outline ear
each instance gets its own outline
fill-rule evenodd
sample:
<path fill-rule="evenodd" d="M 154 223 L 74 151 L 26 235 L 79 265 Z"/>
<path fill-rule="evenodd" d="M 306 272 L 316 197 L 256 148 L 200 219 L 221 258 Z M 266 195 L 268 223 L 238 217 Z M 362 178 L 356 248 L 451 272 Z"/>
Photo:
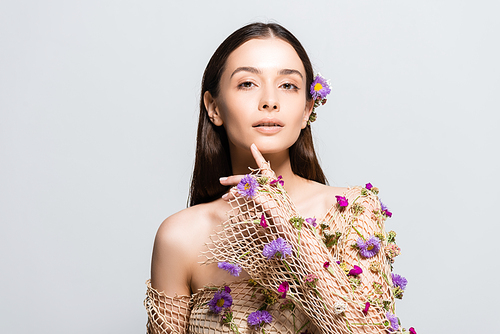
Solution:
<path fill-rule="evenodd" d="M 310 99 L 310 100 L 306 102 L 306 104 L 304 112 L 304 116 L 301 129 L 303 129 L 307 126 L 309 119 L 310 116 L 313 110 L 314 103 L 314 99 Z"/>
<path fill-rule="evenodd" d="M 221 126 L 223 124 L 223 120 L 220 116 L 216 101 L 212 96 L 208 90 L 204 94 L 204 104 L 208 114 L 209 118 L 213 124 L 217 126 Z"/>

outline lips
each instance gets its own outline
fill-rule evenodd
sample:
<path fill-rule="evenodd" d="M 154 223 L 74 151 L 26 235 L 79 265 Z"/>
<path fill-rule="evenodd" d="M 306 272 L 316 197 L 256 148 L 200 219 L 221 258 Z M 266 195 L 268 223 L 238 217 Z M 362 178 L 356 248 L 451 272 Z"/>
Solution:
<path fill-rule="evenodd" d="M 283 127 L 284 125 L 280 120 L 272 118 L 266 118 L 258 121 L 253 124 L 252 123 L 252 127 Z"/>

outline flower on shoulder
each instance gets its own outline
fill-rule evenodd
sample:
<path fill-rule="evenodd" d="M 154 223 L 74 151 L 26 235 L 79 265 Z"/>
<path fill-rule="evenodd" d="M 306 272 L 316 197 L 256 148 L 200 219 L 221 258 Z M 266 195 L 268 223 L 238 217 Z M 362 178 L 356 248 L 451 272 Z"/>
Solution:
<path fill-rule="evenodd" d="M 295 309 L 295 305 L 291 299 L 284 299 L 284 300 L 280 305 L 279 309 L 282 311 L 286 309 L 293 311 Z"/>
<path fill-rule="evenodd" d="M 222 310 L 222 309 L 231 307 L 233 301 L 232 297 L 229 292 L 228 293 L 226 289 L 215 292 L 213 299 L 208 303 L 210 311 L 216 314 L 219 314 Z"/>
<path fill-rule="evenodd" d="M 248 316 L 247 321 L 250 326 L 254 326 L 259 331 L 260 327 L 267 323 L 267 324 L 271 323 L 273 319 L 269 312 L 265 310 L 259 310 L 254 312 L 253 312 Z"/>
<path fill-rule="evenodd" d="M 367 190 L 371 190 L 373 187 L 371 183 L 367 183 L 365 186 L 365 187 Z"/>
<path fill-rule="evenodd" d="M 401 251 L 400 247 L 399 247 L 394 243 L 389 243 L 385 248 L 385 252 L 386 256 L 390 259 L 392 259 L 399 255 L 400 255 Z"/>
<path fill-rule="evenodd" d="M 260 225 L 265 228 L 267 228 L 268 224 L 267 226 L 267 222 L 264 214 L 262 214 L 261 217 L 260 221 Z"/>
<path fill-rule="evenodd" d="M 363 312 L 366 316 L 371 305 L 370 302 L 366 302 L 365 305 L 365 307 L 362 312 Z"/>
<path fill-rule="evenodd" d="M 278 292 L 282 293 L 281 297 L 279 298 L 286 298 L 287 291 L 289 290 L 289 284 L 287 281 L 283 281 L 278 288 Z"/>
<path fill-rule="evenodd" d="M 363 272 L 362 268 L 358 267 L 360 266 L 354 265 L 352 269 L 349 271 L 348 276 L 355 276 L 359 275 Z"/>
<path fill-rule="evenodd" d="M 230 274 L 233 276 L 234 276 L 238 277 L 241 271 L 242 270 L 240 266 L 236 264 L 232 264 L 228 262 L 218 262 L 218 268 L 225 270 Z"/>
<path fill-rule="evenodd" d="M 337 203 L 340 208 L 344 208 L 348 206 L 348 201 L 345 196 L 340 196 L 336 195 Z"/>
<path fill-rule="evenodd" d="M 394 332 L 396 332 L 399 328 L 399 323 L 398 319 L 395 315 L 390 312 L 387 312 L 386 315 L 387 320 L 388 318 L 388 322 L 385 324 L 389 326 L 389 331 Z"/>
<path fill-rule="evenodd" d="M 365 240 L 363 240 L 360 236 L 357 240 L 356 244 L 359 249 L 361 255 L 365 258 L 370 258 L 376 255 L 379 251 L 381 246 L 380 239 L 374 236 L 375 235 L 371 235 Z"/>
<path fill-rule="evenodd" d="M 316 220 L 316 218 L 309 218 L 305 219 L 306 222 L 314 227 L 318 226 L 317 225 Z"/>
<path fill-rule="evenodd" d="M 308 274 L 304 279 L 305 283 L 312 288 L 316 288 L 316 284 L 318 281 L 318 276 L 314 274 Z"/>
<path fill-rule="evenodd" d="M 412 327 L 411 328 L 410 326 L 409 331 L 411 334 L 416 334 L 416 330 Z"/>
<path fill-rule="evenodd" d="M 347 306 L 346 302 L 342 301 L 336 301 L 334 305 L 334 313 L 338 315 L 344 313 L 347 307 Z"/>
<path fill-rule="evenodd" d="M 253 175 L 247 174 L 241 180 L 237 185 L 237 189 L 240 195 L 248 198 L 252 198 L 256 196 L 257 190 L 259 184 L 256 179 Z"/>
<path fill-rule="evenodd" d="M 326 270 L 330 265 L 330 264 L 327 260 L 323 265 L 323 266 Z"/>
<path fill-rule="evenodd" d="M 282 238 L 280 237 L 272 241 L 268 244 L 264 246 L 263 251 L 263 255 L 269 260 L 274 259 L 272 258 L 277 257 L 283 259 L 284 259 L 292 254 L 292 251 L 291 246 Z"/>
<path fill-rule="evenodd" d="M 379 273 L 381 270 L 381 264 L 378 262 L 371 262 L 369 268 L 370 271 L 374 273 Z"/>
<path fill-rule="evenodd" d="M 397 234 L 396 233 L 395 231 L 391 230 L 388 234 L 388 235 L 387 239 L 388 243 L 395 243 L 395 239 Z"/>

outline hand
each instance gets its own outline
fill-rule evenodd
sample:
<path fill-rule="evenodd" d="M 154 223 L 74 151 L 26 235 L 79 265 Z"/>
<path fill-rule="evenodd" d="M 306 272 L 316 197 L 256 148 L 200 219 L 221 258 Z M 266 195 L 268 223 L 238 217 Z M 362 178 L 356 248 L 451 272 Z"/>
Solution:
<path fill-rule="evenodd" d="M 266 161 L 258 149 L 255 144 L 252 144 L 250 148 L 252 154 L 256 162 L 258 167 L 261 171 L 261 174 L 268 177 L 272 179 L 276 178 L 275 172 L 271 170 L 269 162 Z M 244 175 L 234 175 L 219 179 L 221 184 L 227 186 L 236 186 L 240 182 Z M 236 193 L 233 189 L 228 193 L 224 194 L 222 197 L 225 201 L 229 201 L 234 198 Z"/>

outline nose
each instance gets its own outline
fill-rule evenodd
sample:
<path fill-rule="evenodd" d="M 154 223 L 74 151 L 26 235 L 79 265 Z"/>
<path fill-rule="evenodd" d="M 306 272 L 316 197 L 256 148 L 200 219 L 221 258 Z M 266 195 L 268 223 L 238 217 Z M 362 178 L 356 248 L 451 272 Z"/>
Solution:
<path fill-rule="evenodd" d="M 267 91 L 263 94 L 259 106 L 259 110 L 264 111 L 279 111 L 280 107 L 279 102 L 274 93 L 275 92 Z"/>

